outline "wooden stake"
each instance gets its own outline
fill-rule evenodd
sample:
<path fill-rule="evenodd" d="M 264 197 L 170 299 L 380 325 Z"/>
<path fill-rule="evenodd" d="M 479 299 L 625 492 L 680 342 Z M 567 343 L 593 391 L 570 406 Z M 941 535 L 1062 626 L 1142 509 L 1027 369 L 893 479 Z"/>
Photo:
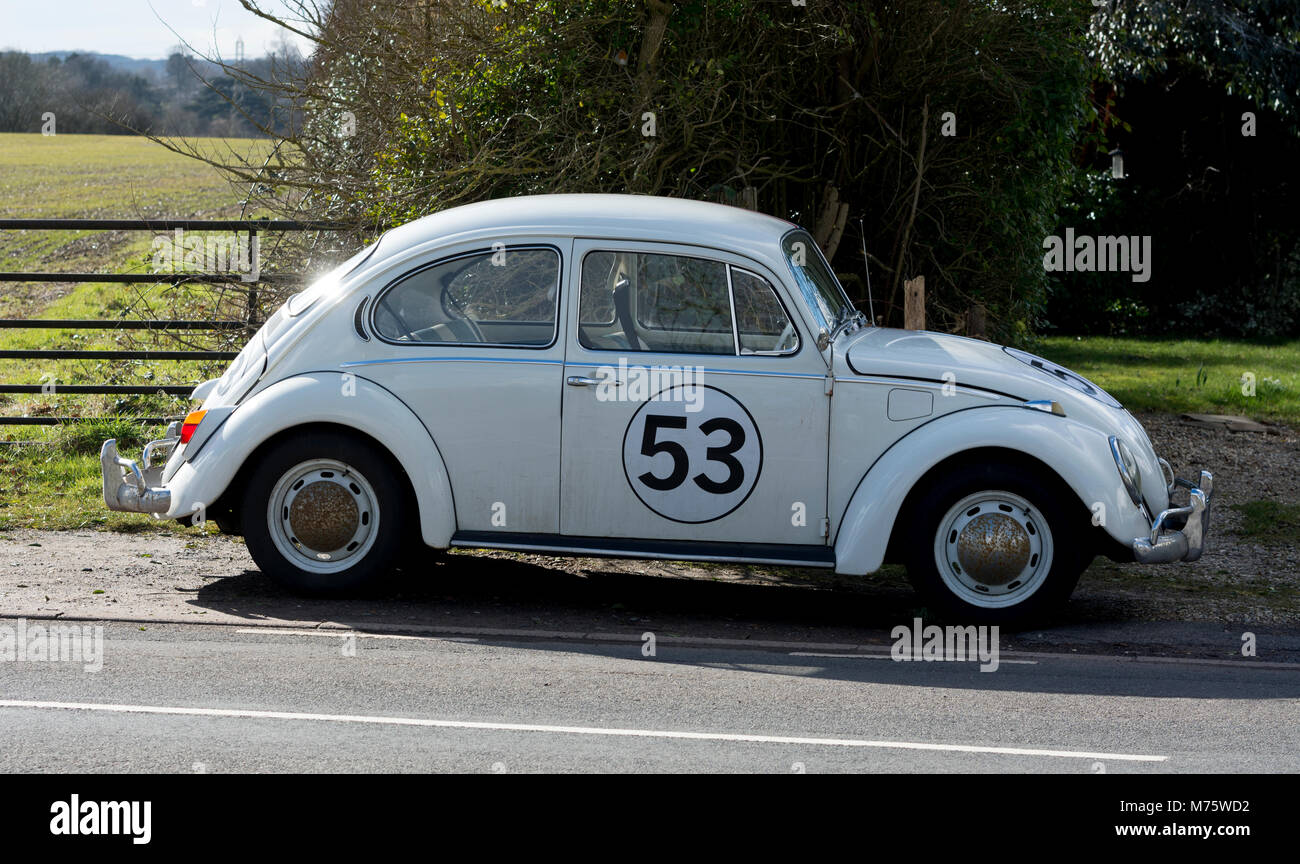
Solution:
<path fill-rule="evenodd" d="M 925 288 L 924 275 L 904 282 L 904 328 L 912 330 L 925 330 Z"/>

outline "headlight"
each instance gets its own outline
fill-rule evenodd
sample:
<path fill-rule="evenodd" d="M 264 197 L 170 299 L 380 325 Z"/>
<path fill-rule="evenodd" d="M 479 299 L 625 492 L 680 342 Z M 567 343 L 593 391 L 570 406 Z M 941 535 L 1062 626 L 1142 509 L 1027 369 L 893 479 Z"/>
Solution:
<path fill-rule="evenodd" d="M 1016 348 L 1004 347 L 1006 353 L 1022 362 L 1043 372 L 1062 384 L 1091 397 L 1113 408 L 1122 408 L 1121 404 L 1101 388 L 1079 375 L 1055 363 Z"/>
<path fill-rule="evenodd" d="M 1122 481 L 1129 496 L 1135 505 L 1142 506 L 1141 484 L 1142 480 L 1140 469 L 1136 460 L 1128 447 L 1115 436 L 1111 436 L 1109 440 L 1110 448 Z"/>

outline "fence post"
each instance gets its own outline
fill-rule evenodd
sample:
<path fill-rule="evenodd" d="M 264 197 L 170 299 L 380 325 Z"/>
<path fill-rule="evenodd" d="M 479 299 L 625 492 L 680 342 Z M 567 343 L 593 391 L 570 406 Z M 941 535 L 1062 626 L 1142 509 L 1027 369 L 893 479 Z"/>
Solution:
<path fill-rule="evenodd" d="M 257 329 L 258 290 L 256 280 L 249 283 L 246 316 L 247 323 L 250 329 Z M 257 229 L 250 229 L 249 234 L 249 253 L 250 257 L 249 264 L 258 274 L 260 279 L 260 263 L 258 259 L 260 255 L 260 246 L 259 235 Z"/>
<path fill-rule="evenodd" d="M 904 282 L 904 328 L 914 330 L 925 330 L 925 293 L 924 276 L 922 275 Z"/>
<path fill-rule="evenodd" d="M 116 219 L 0 219 L 0 230 L 75 230 L 172 231 L 248 231 L 252 269 L 257 278 L 246 283 L 246 321 L 181 320 L 67 319 L 0 319 L 0 331 L 7 329 L 109 330 L 256 330 L 260 317 L 259 281 L 275 282 L 275 276 L 264 280 L 260 271 L 260 231 L 341 231 L 340 223 L 286 220 Z M 183 281 L 219 285 L 233 285 L 236 278 L 228 267 L 220 273 L 149 273 L 0 272 L 0 282 L 49 282 L 135 284 L 178 284 Z M 11 349 L 0 343 L 0 359 L 77 360 L 232 360 L 238 352 L 193 350 L 175 351 L 159 350 Z M 187 395 L 193 385 L 164 385 L 70 384 L 52 380 L 36 384 L 9 384 L 0 379 L 0 394 L 87 395 Z M 79 420 L 85 417 L 48 415 L 15 417 L 0 415 L 0 426 L 55 425 Z M 136 417 L 134 421 L 156 425 L 172 418 Z"/>

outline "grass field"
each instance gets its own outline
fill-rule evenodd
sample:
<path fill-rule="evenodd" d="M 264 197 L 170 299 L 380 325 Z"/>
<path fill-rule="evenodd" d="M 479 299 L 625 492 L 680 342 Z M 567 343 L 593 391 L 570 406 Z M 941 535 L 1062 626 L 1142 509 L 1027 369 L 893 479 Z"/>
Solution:
<path fill-rule="evenodd" d="M 1267 343 L 1217 340 L 1202 341 L 1088 337 L 1048 337 L 1040 353 L 1096 382 L 1135 412 L 1241 414 L 1256 419 L 1292 425 L 1300 424 L 1300 340 Z M 1253 394 L 1249 385 L 1246 375 L 1253 376 Z"/>
<path fill-rule="evenodd" d="M 0 218 L 234 218 L 240 215 L 240 193 L 209 165 L 170 152 L 146 139 L 122 136 L 0 134 Z M 0 445 L 0 528 L 15 525 L 56 528 L 102 525 L 128 530 L 158 524 L 123 514 L 106 514 L 100 499 L 96 439 L 116 436 L 135 449 L 153 431 L 110 420 L 83 428 L 0 426 L 0 441 L 35 440 L 42 446 Z M 167 415 L 187 410 L 185 397 L 131 396 L 75 396 L 57 393 L 59 383 L 191 384 L 217 373 L 221 364 L 172 361 L 0 360 L 0 381 L 18 384 L 56 383 L 53 394 L 0 394 L 0 414 L 11 416 L 72 415 Z M 215 302 L 209 295 L 176 287 L 101 283 L 0 283 L 0 318 L 97 319 L 124 316 L 174 317 L 179 310 L 192 317 L 211 317 Z M 149 272 L 152 238 L 146 232 L 0 231 L 0 271 Z M 0 347 L 15 349 L 150 347 L 183 348 L 162 337 L 95 331 L 2 329 Z M 230 155 L 231 151 L 256 159 L 270 149 L 265 141 L 207 139 L 195 143 L 207 153 Z"/>
<path fill-rule="evenodd" d="M 0 218 L 231 218 L 240 215 L 239 194 L 212 166 L 172 153 L 146 139 L 122 136 L 0 134 Z M 135 414 L 165 414 L 184 408 L 184 400 L 149 397 L 75 396 L 57 395 L 57 384 L 100 383 L 147 384 L 188 384 L 209 376 L 217 367 L 184 362 L 53 360 L 0 360 L 0 382 L 55 385 L 55 395 L 0 395 L 0 414 L 15 416 Z M 168 285 L 125 285 L 105 283 L 0 283 L 0 318 L 109 319 L 116 317 L 219 317 L 212 292 Z M 0 271 L 149 273 L 152 236 L 146 232 L 0 231 Z M 0 330 L 0 342 L 10 349 L 155 347 L 182 348 L 170 338 L 126 331 Z M 206 139 L 195 142 L 205 152 L 217 154 L 233 150 L 253 159 L 269 149 L 265 141 Z M 39 427 L 0 427 L 0 439 L 42 439 Z"/>
<path fill-rule="evenodd" d="M 145 218 L 154 217 L 231 218 L 239 215 L 239 194 L 211 167 L 172 153 L 144 139 L 121 136 L 53 136 L 0 134 L 0 218 Z M 1300 341 L 1272 343 L 1049 337 L 1039 352 L 1091 378 L 1135 411 L 1238 413 L 1283 424 L 1300 424 Z M 185 412 L 186 398 L 72 396 L 53 394 L 0 396 L 0 415 L 86 414 L 108 418 L 84 427 L 0 427 L 0 440 L 39 440 L 39 447 L 0 443 L 0 527 L 53 528 L 104 526 L 122 530 L 141 530 L 168 524 L 105 511 L 101 500 L 97 453 L 100 440 L 119 437 L 124 453 L 138 453 L 140 443 L 161 430 L 145 430 L 111 419 L 113 415 L 165 415 Z M 206 295 L 179 295 L 169 287 L 100 284 L 62 285 L 0 283 L 0 318 L 110 318 L 127 312 L 172 318 L 171 310 L 201 318 L 214 311 Z M 0 232 L 0 271 L 144 272 L 149 268 L 150 238 L 142 232 L 19 232 Z M 11 383 L 192 383 L 217 373 L 219 366 L 179 362 L 0 360 L 0 381 Z M 121 347 L 129 337 L 104 332 L 0 329 L 0 348 Z M 267 152 L 267 142 L 210 140 L 199 145 L 215 153 L 229 147 L 253 155 Z M 1242 373 L 1255 375 L 1254 396 L 1242 393 Z"/>

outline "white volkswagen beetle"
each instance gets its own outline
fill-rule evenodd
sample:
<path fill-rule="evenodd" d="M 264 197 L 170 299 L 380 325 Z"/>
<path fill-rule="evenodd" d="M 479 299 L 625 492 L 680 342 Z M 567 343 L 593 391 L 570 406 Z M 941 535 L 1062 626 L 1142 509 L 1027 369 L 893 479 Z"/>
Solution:
<path fill-rule="evenodd" d="M 201 407 L 144 450 L 142 464 L 120 457 L 112 439 L 102 446 L 103 495 L 109 508 L 183 519 L 202 512 L 245 539 L 257 566 L 286 586 L 311 593 L 351 589 L 391 572 L 412 548 L 463 546 L 559 553 L 825 567 L 846 574 L 869 574 L 888 560 L 901 561 L 930 609 L 963 623 L 1022 623 L 1064 603 L 1095 554 L 1145 562 L 1196 560 L 1203 550 L 1213 478 L 1176 479 L 1137 421 L 1103 390 L 1064 368 L 1022 351 L 952 335 L 871 327 L 853 307 L 808 232 L 778 219 L 722 205 L 642 196 L 560 195 L 498 200 L 449 209 L 396 229 L 281 306 L 220 377 L 194 389 Z"/>

